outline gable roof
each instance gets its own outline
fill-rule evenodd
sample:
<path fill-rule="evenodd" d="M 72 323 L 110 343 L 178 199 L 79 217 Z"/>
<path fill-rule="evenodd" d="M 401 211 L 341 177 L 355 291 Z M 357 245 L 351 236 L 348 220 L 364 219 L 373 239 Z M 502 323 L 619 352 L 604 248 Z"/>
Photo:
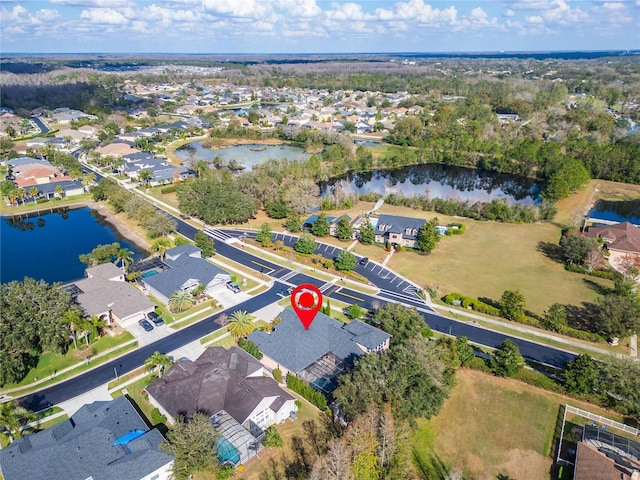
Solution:
<path fill-rule="evenodd" d="M 640 253 L 640 227 L 635 226 L 629 222 L 620 223 L 605 227 L 590 227 L 586 236 L 593 238 L 601 237 L 609 242 L 609 248 L 629 252 Z"/>
<path fill-rule="evenodd" d="M 173 457 L 165 453 L 159 448 L 164 439 L 157 429 L 150 430 L 127 398 L 123 396 L 110 402 L 97 402 L 81 407 L 70 419 L 40 432 L 22 437 L 0 451 L 0 464 L 5 480 L 29 479 L 34 480 L 85 480 L 89 478 L 96 480 L 139 480 L 173 461 Z M 139 435 L 124 445 L 115 442 L 126 435 L 135 437 L 134 430 Z"/>
<path fill-rule="evenodd" d="M 578 442 L 574 478 L 577 480 L 632 480 L 633 471 L 640 469 L 640 462 L 636 461 L 631 457 L 622 457 L 613 449 L 604 447 L 598 448 L 594 445 L 582 442 Z M 623 460 L 617 463 L 616 459 Z"/>
<path fill-rule="evenodd" d="M 168 298 L 190 280 L 194 280 L 205 285 L 209 284 L 217 277 L 222 278 L 226 277 L 230 278 L 230 274 L 224 270 L 201 258 L 193 257 L 186 255 L 181 255 L 174 260 L 165 258 L 164 263 L 170 268 L 155 275 L 143 278 L 142 281 Z"/>
<path fill-rule="evenodd" d="M 422 219 L 382 214 L 378 216 L 378 221 L 375 228 L 375 234 L 384 236 L 387 233 L 391 233 L 402 234 L 403 238 L 408 239 L 416 239 L 417 231 L 425 225 L 426 220 Z"/>
<path fill-rule="evenodd" d="M 234 346 L 227 350 L 223 347 L 210 347 L 194 362 L 183 360 L 173 365 L 162 378 L 157 379 L 146 388 L 147 392 L 170 414 L 175 417 L 181 415 L 188 417 L 197 412 L 205 412 L 210 416 L 223 410 L 233 417 L 240 424 L 244 423 L 264 398 L 273 398 L 271 407 L 275 412 L 288 400 L 293 400 L 292 396 L 280 388 L 274 380 L 261 375 L 262 364 L 239 347 Z"/>
<path fill-rule="evenodd" d="M 305 330 L 297 315 L 290 309 L 285 309 L 280 315 L 281 321 L 271 333 L 255 331 L 248 336 L 249 340 L 257 344 L 261 352 L 292 372 L 298 373 L 330 352 L 348 362 L 353 360 L 364 353 L 357 343 L 369 348 L 374 348 L 387 340 L 390 335 L 376 328 L 361 322 L 345 325 L 321 313 L 317 314 L 308 330 Z"/>

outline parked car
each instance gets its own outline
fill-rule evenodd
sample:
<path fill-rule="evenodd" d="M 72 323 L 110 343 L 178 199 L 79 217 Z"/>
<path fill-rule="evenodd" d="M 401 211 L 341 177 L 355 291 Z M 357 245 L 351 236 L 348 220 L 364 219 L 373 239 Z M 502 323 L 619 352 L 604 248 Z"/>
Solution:
<path fill-rule="evenodd" d="M 139 325 L 146 331 L 150 331 L 154 328 L 152 324 L 147 320 L 145 319 L 143 319 L 139 321 Z"/>
<path fill-rule="evenodd" d="M 236 283 L 231 281 L 232 282 L 227 282 L 226 287 L 235 293 L 237 293 L 241 292 L 241 290 L 240 286 Z"/>
<path fill-rule="evenodd" d="M 360 265 L 366 265 L 368 263 L 369 259 L 367 257 L 363 257 L 359 262 Z"/>
<path fill-rule="evenodd" d="M 151 312 L 147 314 L 147 319 L 151 321 L 154 325 L 159 326 L 163 325 L 164 323 L 163 319 L 155 312 Z"/>

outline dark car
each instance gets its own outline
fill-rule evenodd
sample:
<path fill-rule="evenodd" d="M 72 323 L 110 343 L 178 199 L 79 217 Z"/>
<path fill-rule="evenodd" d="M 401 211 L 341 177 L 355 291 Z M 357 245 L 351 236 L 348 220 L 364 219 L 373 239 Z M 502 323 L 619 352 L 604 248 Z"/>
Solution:
<path fill-rule="evenodd" d="M 366 265 L 368 263 L 369 259 L 367 257 L 363 257 L 359 262 L 360 265 Z"/>
<path fill-rule="evenodd" d="M 148 320 L 144 319 L 139 321 L 139 325 L 146 331 L 150 331 L 153 330 L 154 327 L 153 326 Z"/>
<path fill-rule="evenodd" d="M 237 293 L 241 292 L 241 288 L 240 287 L 237 283 L 233 282 L 227 282 L 226 287 L 235 293 Z"/>
<path fill-rule="evenodd" d="M 154 325 L 159 326 L 163 325 L 164 323 L 163 319 L 156 313 L 155 312 L 151 312 L 147 314 L 147 319 L 151 321 Z"/>

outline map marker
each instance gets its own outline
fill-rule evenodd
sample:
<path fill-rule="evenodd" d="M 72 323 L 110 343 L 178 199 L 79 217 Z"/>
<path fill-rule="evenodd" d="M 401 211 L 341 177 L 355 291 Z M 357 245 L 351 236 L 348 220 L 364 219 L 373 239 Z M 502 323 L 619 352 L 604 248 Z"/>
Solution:
<path fill-rule="evenodd" d="M 295 288 L 291 294 L 291 304 L 299 318 L 305 329 L 308 330 L 317 313 L 322 306 L 323 302 L 322 294 L 318 288 L 311 284 L 302 284 Z"/>

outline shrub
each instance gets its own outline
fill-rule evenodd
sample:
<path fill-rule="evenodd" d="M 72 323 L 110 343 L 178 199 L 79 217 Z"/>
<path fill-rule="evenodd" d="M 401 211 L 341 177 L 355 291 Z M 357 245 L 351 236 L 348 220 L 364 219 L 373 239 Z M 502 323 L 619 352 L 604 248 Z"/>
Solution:
<path fill-rule="evenodd" d="M 277 430 L 274 426 L 270 426 L 265 430 L 264 434 L 265 434 L 264 438 L 263 443 L 265 447 L 283 447 L 283 441 L 280 435 Z"/>
<path fill-rule="evenodd" d="M 166 423 L 167 422 L 167 418 L 163 415 L 160 412 L 158 408 L 154 408 L 151 413 L 151 420 L 153 425 L 162 424 Z"/>
<path fill-rule="evenodd" d="M 452 234 L 457 235 L 462 234 L 466 231 L 466 226 L 463 224 L 459 222 L 451 222 L 448 226 L 455 227 L 459 227 L 457 228 L 452 228 L 448 229 L 448 231 L 450 230 Z"/>
<path fill-rule="evenodd" d="M 472 369 L 488 373 L 492 370 L 490 368 L 487 364 L 486 360 L 482 358 L 475 356 L 465 362 L 463 366 Z"/>
<path fill-rule="evenodd" d="M 41 198 L 36 201 L 37 204 L 41 204 L 49 202 L 49 199 L 47 198 Z"/>
<path fill-rule="evenodd" d="M 613 272 L 605 270 L 593 270 L 591 273 L 592 276 L 596 277 L 610 280 L 615 281 L 619 275 Z"/>
<path fill-rule="evenodd" d="M 605 339 L 601 336 L 597 334 L 577 329 L 569 327 L 564 327 L 560 333 L 577 339 L 590 341 L 593 342 L 603 342 Z"/>
<path fill-rule="evenodd" d="M 475 311 L 489 315 L 496 316 L 500 315 L 499 309 L 490 305 L 473 298 L 464 296 L 458 293 L 452 293 L 447 295 L 443 299 L 443 301 L 448 304 L 453 305 L 455 301 L 460 301 L 460 305 L 465 308 L 471 307 Z"/>
<path fill-rule="evenodd" d="M 260 351 L 258 346 L 254 342 L 247 340 L 242 337 L 238 338 L 238 346 L 244 350 L 258 360 L 262 359 L 263 355 Z"/>
<path fill-rule="evenodd" d="M 324 410 L 327 406 L 327 401 L 323 394 L 315 390 L 307 383 L 301 379 L 289 373 L 286 378 L 287 387 L 297 393 L 321 410 Z"/>
<path fill-rule="evenodd" d="M 164 187 L 159 191 L 163 194 L 167 194 L 176 192 L 177 186 L 178 185 L 169 185 L 171 186 Z"/>
<path fill-rule="evenodd" d="M 274 378 L 278 383 L 282 383 L 282 373 L 280 369 L 274 369 L 272 372 Z"/>
<path fill-rule="evenodd" d="M 513 377 L 531 385 L 551 391 L 558 392 L 564 392 L 564 389 L 558 382 L 535 370 L 523 369 Z"/>

